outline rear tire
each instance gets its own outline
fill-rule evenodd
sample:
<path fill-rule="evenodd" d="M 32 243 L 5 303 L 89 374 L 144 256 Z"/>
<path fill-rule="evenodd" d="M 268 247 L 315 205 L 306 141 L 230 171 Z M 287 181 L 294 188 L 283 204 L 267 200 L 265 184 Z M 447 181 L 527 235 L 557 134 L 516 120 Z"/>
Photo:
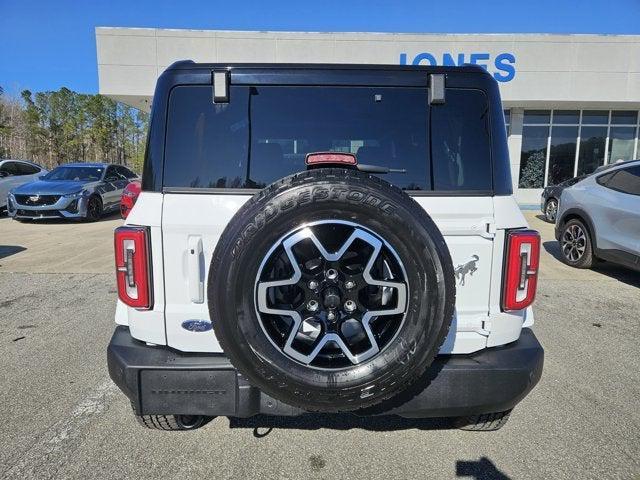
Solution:
<path fill-rule="evenodd" d="M 212 418 L 199 415 L 136 415 L 136 419 L 140 425 L 146 428 L 157 430 L 170 431 L 179 431 L 194 430 L 201 427 L 210 421 Z"/>
<path fill-rule="evenodd" d="M 585 224 L 579 219 L 573 218 L 566 222 L 562 229 L 559 241 L 560 245 L 561 256 L 564 262 L 568 265 L 577 268 L 586 269 L 591 268 L 594 262 L 593 247 L 591 236 L 589 231 Z"/>
<path fill-rule="evenodd" d="M 457 418 L 455 422 L 456 427 L 462 430 L 471 431 L 496 431 L 503 427 L 507 422 L 512 410 L 507 411 L 461 417 Z"/>

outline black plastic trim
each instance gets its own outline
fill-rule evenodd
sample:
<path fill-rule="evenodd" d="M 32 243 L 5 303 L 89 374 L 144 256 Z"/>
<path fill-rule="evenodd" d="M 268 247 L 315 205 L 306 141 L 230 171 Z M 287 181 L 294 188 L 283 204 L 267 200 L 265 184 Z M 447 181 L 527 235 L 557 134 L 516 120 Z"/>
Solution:
<path fill-rule="evenodd" d="M 640 270 L 640 256 L 623 250 L 615 249 L 595 249 L 595 257 L 608 261 L 636 270 Z"/>
<path fill-rule="evenodd" d="M 109 375 L 130 400 L 137 414 L 189 414 L 196 415 L 247 417 L 259 414 L 282 415 L 301 415 L 306 411 L 285 404 L 266 395 L 251 385 L 238 373 L 225 356 L 213 354 L 186 354 L 164 347 L 151 347 L 132 338 L 127 327 L 117 326 L 107 350 Z M 382 409 L 372 409 L 362 414 L 394 414 L 407 417 L 441 417 L 471 415 L 497 412 L 511 409 L 531 391 L 540 379 L 544 360 L 543 349 L 530 329 L 524 328 L 518 341 L 505 346 L 491 348 L 467 355 L 452 355 L 438 356 L 429 371 L 426 387 L 406 401 L 392 402 Z"/>

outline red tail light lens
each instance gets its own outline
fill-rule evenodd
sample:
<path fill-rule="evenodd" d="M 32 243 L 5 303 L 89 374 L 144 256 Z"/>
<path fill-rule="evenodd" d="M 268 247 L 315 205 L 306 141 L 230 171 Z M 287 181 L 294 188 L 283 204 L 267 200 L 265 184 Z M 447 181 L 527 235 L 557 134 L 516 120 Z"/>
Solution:
<path fill-rule="evenodd" d="M 314 152 L 306 154 L 305 162 L 307 166 L 323 165 L 334 164 L 338 166 L 342 165 L 353 166 L 357 165 L 357 160 L 355 155 L 351 153 L 333 152 Z"/>
<path fill-rule="evenodd" d="M 505 261 L 505 275 L 503 281 L 502 308 L 506 311 L 521 310 L 532 304 L 536 294 L 540 249 L 540 237 L 538 231 L 528 230 L 518 230 L 507 233 L 507 253 Z"/>
<path fill-rule="evenodd" d="M 149 232 L 146 227 L 136 227 L 124 226 L 116 229 L 114 234 L 116 271 L 118 292 L 120 300 L 127 305 L 139 309 L 150 309 L 152 305 L 151 274 L 150 261 Z"/>

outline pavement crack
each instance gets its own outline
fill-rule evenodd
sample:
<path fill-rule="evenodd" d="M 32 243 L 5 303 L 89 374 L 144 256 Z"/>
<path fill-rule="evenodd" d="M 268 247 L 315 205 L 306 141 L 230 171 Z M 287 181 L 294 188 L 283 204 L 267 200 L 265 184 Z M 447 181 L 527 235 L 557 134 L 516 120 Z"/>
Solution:
<path fill-rule="evenodd" d="M 38 440 L 26 451 L 22 453 L 17 461 L 0 475 L 3 479 L 44 478 L 52 478 L 56 477 L 57 466 L 61 465 L 60 458 L 70 451 L 69 444 L 79 439 L 83 433 L 84 429 L 89 426 L 94 417 L 101 414 L 110 400 L 119 391 L 111 380 L 107 379 L 85 397 L 75 406 L 67 417 L 59 421 L 42 434 Z"/>

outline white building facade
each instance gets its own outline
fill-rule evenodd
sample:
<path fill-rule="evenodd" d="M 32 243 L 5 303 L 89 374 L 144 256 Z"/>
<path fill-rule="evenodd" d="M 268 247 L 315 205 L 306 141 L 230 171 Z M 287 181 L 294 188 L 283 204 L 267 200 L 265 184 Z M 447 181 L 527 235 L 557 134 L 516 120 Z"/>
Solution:
<path fill-rule="evenodd" d="M 114 28 L 96 28 L 99 93 L 141 109 L 149 110 L 157 78 L 167 66 L 177 60 L 191 59 L 197 62 L 328 63 L 433 65 L 455 65 L 473 63 L 484 66 L 499 83 L 507 122 L 509 149 L 514 189 L 520 204 L 537 204 L 544 186 L 558 183 L 574 176 L 592 172 L 598 165 L 639 157 L 640 97 L 640 36 L 590 35 L 488 34 L 422 34 L 258 32 Z"/>

